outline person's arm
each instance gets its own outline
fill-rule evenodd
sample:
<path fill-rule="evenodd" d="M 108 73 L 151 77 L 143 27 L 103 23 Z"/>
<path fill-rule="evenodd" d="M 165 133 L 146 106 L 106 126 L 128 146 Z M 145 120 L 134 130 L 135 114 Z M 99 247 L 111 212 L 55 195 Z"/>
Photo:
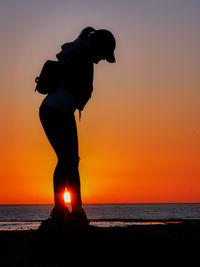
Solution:
<path fill-rule="evenodd" d="M 77 89 L 76 87 L 75 93 L 77 108 L 78 110 L 82 111 L 88 101 L 91 97 L 91 96 L 93 89 L 93 63 L 83 59 L 82 61 L 79 61 L 76 67 L 77 85 L 76 83 Z"/>

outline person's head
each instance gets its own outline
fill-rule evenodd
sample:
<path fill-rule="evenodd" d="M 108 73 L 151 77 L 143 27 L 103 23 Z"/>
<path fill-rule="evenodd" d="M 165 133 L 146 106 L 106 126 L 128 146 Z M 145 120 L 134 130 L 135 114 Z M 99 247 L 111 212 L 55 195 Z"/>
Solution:
<path fill-rule="evenodd" d="M 91 44 L 94 64 L 95 63 L 97 63 L 101 60 L 106 60 L 111 63 L 114 63 L 115 61 L 114 51 L 116 46 L 116 42 L 114 37 L 112 33 L 109 31 L 104 29 L 96 30 L 95 29 L 91 27 L 86 27 L 88 28 L 83 29 L 80 34 L 79 37 L 80 38 L 87 41 Z"/>
<path fill-rule="evenodd" d="M 79 38 L 80 38 L 86 41 L 89 41 L 89 36 L 91 32 L 95 32 L 96 30 L 92 27 L 87 27 L 83 29 L 80 33 L 78 37 Z"/>

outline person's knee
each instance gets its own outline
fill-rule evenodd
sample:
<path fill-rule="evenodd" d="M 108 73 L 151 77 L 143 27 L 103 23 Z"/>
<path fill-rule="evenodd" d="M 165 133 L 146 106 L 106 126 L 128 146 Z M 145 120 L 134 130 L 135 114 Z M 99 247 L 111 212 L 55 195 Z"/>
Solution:
<path fill-rule="evenodd" d="M 75 167 L 76 168 L 78 167 L 80 159 L 80 157 L 76 156 L 78 157 L 73 156 L 75 157 L 62 157 L 58 159 L 58 161 L 59 165 L 65 168 L 69 168 L 70 169 Z"/>

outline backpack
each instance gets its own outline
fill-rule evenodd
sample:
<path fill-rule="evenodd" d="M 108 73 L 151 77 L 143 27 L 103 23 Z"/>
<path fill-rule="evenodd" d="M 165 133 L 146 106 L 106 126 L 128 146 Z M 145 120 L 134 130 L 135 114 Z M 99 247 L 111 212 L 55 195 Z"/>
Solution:
<path fill-rule="evenodd" d="M 61 83 L 62 71 L 62 65 L 61 63 L 57 61 L 47 60 L 44 64 L 42 68 L 41 72 L 39 76 L 35 78 L 36 85 L 35 90 L 42 94 L 47 94 L 52 93 L 58 88 L 60 83 Z"/>

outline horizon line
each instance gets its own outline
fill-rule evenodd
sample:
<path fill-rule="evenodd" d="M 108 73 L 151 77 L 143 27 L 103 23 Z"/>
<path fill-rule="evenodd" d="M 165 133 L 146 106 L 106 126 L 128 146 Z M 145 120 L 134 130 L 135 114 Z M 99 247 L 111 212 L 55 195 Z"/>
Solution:
<path fill-rule="evenodd" d="M 132 205 L 130 204 L 134 205 L 151 204 L 200 204 L 200 202 L 108 202 L 102 203 L 104 202 L 101 202 L 97 203 L 86 203 L 82 205 Z M 34 206 L 45 205 L 47 206 L 54 205 L 53 203 L 3 203 L 1 204 L 0 202 L 0 206 L 15 206 L 13 205 L 20 206 L 31 206 L 36 205 Z M 67 204 L 65 205 L 69 205 L 71 204 Z"/>

